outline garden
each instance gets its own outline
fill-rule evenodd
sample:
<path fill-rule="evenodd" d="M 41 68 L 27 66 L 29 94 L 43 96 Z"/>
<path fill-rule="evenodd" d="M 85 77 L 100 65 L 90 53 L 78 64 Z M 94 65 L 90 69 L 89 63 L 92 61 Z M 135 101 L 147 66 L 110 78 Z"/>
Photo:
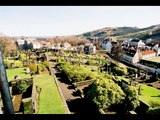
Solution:
<path fill-rule="evenodd" d="M 46 60 L 38 61 L 37 60 L 38 57 L 40 57 L 39 58 L 43 56 L 43 54 L 41 54 L 38 56 L 35 54 L 37 52 L 33 52 L 29 51 L 30 54 L 26 54 L 25 52 L 18 53 L 17 56 L 13 57 L 8 57 L 6 56 L 4 60 L 4 63 L 6 70 L 9 83 L 12 79 L 13 82 L 15 79 L 19 79 L 23 80 L 24 79 L 28 79 L 33 78 L 33 80 L 34 84 L 41 88 L 41 90 L 39 100 L 38 112 L 35 114 L 64 114 L 65 112 L 65 110 L 59 93 L 53 77 L 50 74 L 49 76 L 50 71 L 49 73 L 50 62 Z M 24 60 L 27 63 L 25 64 L 24 65 Z M 56 100 L 55 98 L 56 95 Z M 51 107 L 48 107 L 49 106 Z"/>
<path fill-rule="evenodd" d="M 52 53 L 57 55 L 54 58 L 58 64 L 59 69 L 67 76 L 71 84 L 72 85 L 76 88 L 81 88 L 81 90 L 78 89 L 80 93 L 85 98 L 86 98 L 94 103 L 98 109 L 105 111 L 105 113 L 110 113 L 114 111 L 118 114 L 126 114 L 130 112 L 131 111 L 136 111 L 136 108 L 141 107 L 140 105 L 141 101 L 146 101 L 146 100 L 142 98 L 150 98 L 144 94 L 145 89 L 144 85 L 145 86 L 149 87 L 146 83 L 146 85 L 141 83 L 142 85 L 142 90 L 137 89 L 141 85 L 135 80 L 137 79 L 141 79 L 141 78 L 140 74 L 138 77 L 139 72 L 137 69 L 130 67 L 120 67 L 116 62 L 108 60 L 105 55 L 100 57 L 99 56 L 99 55 L 77 54 L 72 54 L 62 51 L 64 52 L 54 53 Z M 86 84 L 84 84 L 85 87 L 81 87 L 75 86 L 81 82 L 89 81 L 90 80 L 94 80 L 94 82 L 87 82 L 89 83 L 87 87 L 86 86 Z M 147 113 L 151 113 L 151 111 L 153 112 L 154 107 L 152 107 L 154 105 L 152 105 L 155 101 L 153 99 L 153 102 L 146 103 L 152 106 L 149 108 L 149 109 Z M 120 110 L 116 108 L 124 108 Z M 116 98 L 120 98 L 118 100 L 118 102 Z M 150 88 L 154 88 L 152 87 L 150 85 Z M 141 77 L 145 77 L 145 73 L 144 76 Z M 151 95 L 153 95 L 154 96 L 152 92 Z M 156 88 L 153 89 L 157 90 Z M 139 94 L 142 93 L 142 95 Z"/>
<path fill-rule="evenodd" d="M 111 60 L 105 55 L 101 55 L 81 54 L 62 51 L 55 52 L 51 51 L 47 53 L 57 66 L 60 71 L 68 78 L 70 84 L 75 90 L 75 92 L 78 92 L 82 99 L 92 102 L 98 110 L 102 111 L 106 114 L 114 113 L 115 114 L 129 114 L 132 110 L 138 113 L 136 110 L 140 108 L 141 110 L 141 101 L 145 102 L 150 108 L 145 112 L 148 114 L 158 114 L 160 106 L 159 99 L 160 93 L 158 89 L 154 88 L 148 84 L 146 79 L 155 79 L 157 82 L 156 74 L 148 78 L 148 75 L 135 69 L 136 68 L 119 66 L 117 62 Z M 50 62 L 45 59 L 43 55 L 44 55 L 45 51 L 41 52 L 31 51 L 27 54 L 24 52 L 18 53 L 16 57 L 5 57 L 5 67 L 7 72 L 8 80 L 14 80 L 16 75 L 19 75 L 21 79 L 33 77 L 33 81 L 42 89 L 40 96 L 39 109 L 38 114 L 48 114 L 50 113 L 61 114 L 65 113 L 64 107 L 56 86 L 52 76 L 49 75 L 49 67 L 51 66 Z M 29 67 L 29 72 L 27 71 Z"/>

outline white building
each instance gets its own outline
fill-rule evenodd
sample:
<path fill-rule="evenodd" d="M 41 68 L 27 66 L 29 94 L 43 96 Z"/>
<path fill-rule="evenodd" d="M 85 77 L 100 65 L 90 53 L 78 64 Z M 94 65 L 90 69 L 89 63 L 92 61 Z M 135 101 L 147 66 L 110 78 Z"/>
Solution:
<path fill-rule="evenodd" d="M 148 59 L 152 58 L 156 56 L 156 52 L 153 50 L 144 50 L 146 51 L 141 51 L 140 54 L 140 58 L 143 59 Z"/>
<path fill-rule="evenodd" d="M 102 47 L 103 49 L 109 51 L 107 52 L 111 52 L 112 45 L 110 41 L 108 41 L 103 43 L 102 42 Z"/>
<path fill-rule="evenodd" d="M 141 40 L 137 38 L 133 38 L 135 39 L 131 39 L 129 42 L 129 46 L 132 47 L 132 46 L 135 47 L 139 48 L 140 47 L 145 47 L 146 46 L 144 42 Z"/>
<path fill-rule="evenodd" d="M 91 43 L 86 43 L 84 46 L 84 52 L 92 53 L 96 53 L 96 47 Z"/>
<path fill-rule="evenodd" d="M 122 56 L 122 60 L 123 60 L 130 63 L 136 63 L 140 61 L 140 56 L 139 55 L 140 51 L 138 50 L 129 50 L 125 52 Z"/>
<path fill-rule="evenodd" d="M 159 56 L 160 54 L 160 45 L 158 44 L 156 44 L 152 49 L 156 51 L 156 56 Z"/>
<path fill-rule="evenodd" d="M 22 39 L 17 39 L 16 42 L 19 49 L 23 49 L 24 41 L 26 40 Z"/>
<path fill-rule="evenodd" d="M 42 48 L 42 44 L 41 44 L 38 42 L 31 42 L 32 46 L 33 44 L 33 49 L 38 49 Z"/>

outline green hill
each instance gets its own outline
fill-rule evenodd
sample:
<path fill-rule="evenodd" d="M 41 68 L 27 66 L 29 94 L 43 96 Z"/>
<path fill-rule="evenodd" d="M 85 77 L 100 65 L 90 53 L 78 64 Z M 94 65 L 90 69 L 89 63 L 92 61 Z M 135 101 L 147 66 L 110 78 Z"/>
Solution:
<path fill-rule="evenodd" d="M 117 40 L 128 40 L 132 38 L 139 38 L 143 40 L 145 40 L 151 38 L 152 38 L 153 41 L 159 41 L 160 39 L 160 25 L 155 25 L 148 27 L 144 28 L 130 27 L 108 27 L 92 31 L 79 35 L 82 36 L 86 38 L 91 41 L 96 38 L 97 39 L 106 39 L 107 37 L 111 37 L 112 39 L 116 41 Z"/>

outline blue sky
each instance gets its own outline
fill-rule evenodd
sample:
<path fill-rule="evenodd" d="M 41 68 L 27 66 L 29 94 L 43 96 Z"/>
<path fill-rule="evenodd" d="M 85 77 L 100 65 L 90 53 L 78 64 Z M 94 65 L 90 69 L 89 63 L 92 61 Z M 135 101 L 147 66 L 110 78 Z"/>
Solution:
<path fill-rule="evenodd" d="M 130 26 L 142 28 L 142 27 L 146 27 L 157 24 L 160 24 L 160 16 L 159 14 L 160 10 L 160 6 L 0 6 L 0 33 L 2 33 L 9 36 L 54 36 L 71 35 L 75 35 L 94 30 L 107 27 L 117 27 Z"/>

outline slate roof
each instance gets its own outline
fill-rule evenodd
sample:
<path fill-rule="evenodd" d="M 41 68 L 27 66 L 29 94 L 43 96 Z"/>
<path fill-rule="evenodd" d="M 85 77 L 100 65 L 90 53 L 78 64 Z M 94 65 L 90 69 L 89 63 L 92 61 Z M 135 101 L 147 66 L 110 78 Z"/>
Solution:
<path fill-rule="evenodd" d="M 131 42 L 139 42 L 140 40 L 141 39 L 135 38 L 130 41 Z"/>

